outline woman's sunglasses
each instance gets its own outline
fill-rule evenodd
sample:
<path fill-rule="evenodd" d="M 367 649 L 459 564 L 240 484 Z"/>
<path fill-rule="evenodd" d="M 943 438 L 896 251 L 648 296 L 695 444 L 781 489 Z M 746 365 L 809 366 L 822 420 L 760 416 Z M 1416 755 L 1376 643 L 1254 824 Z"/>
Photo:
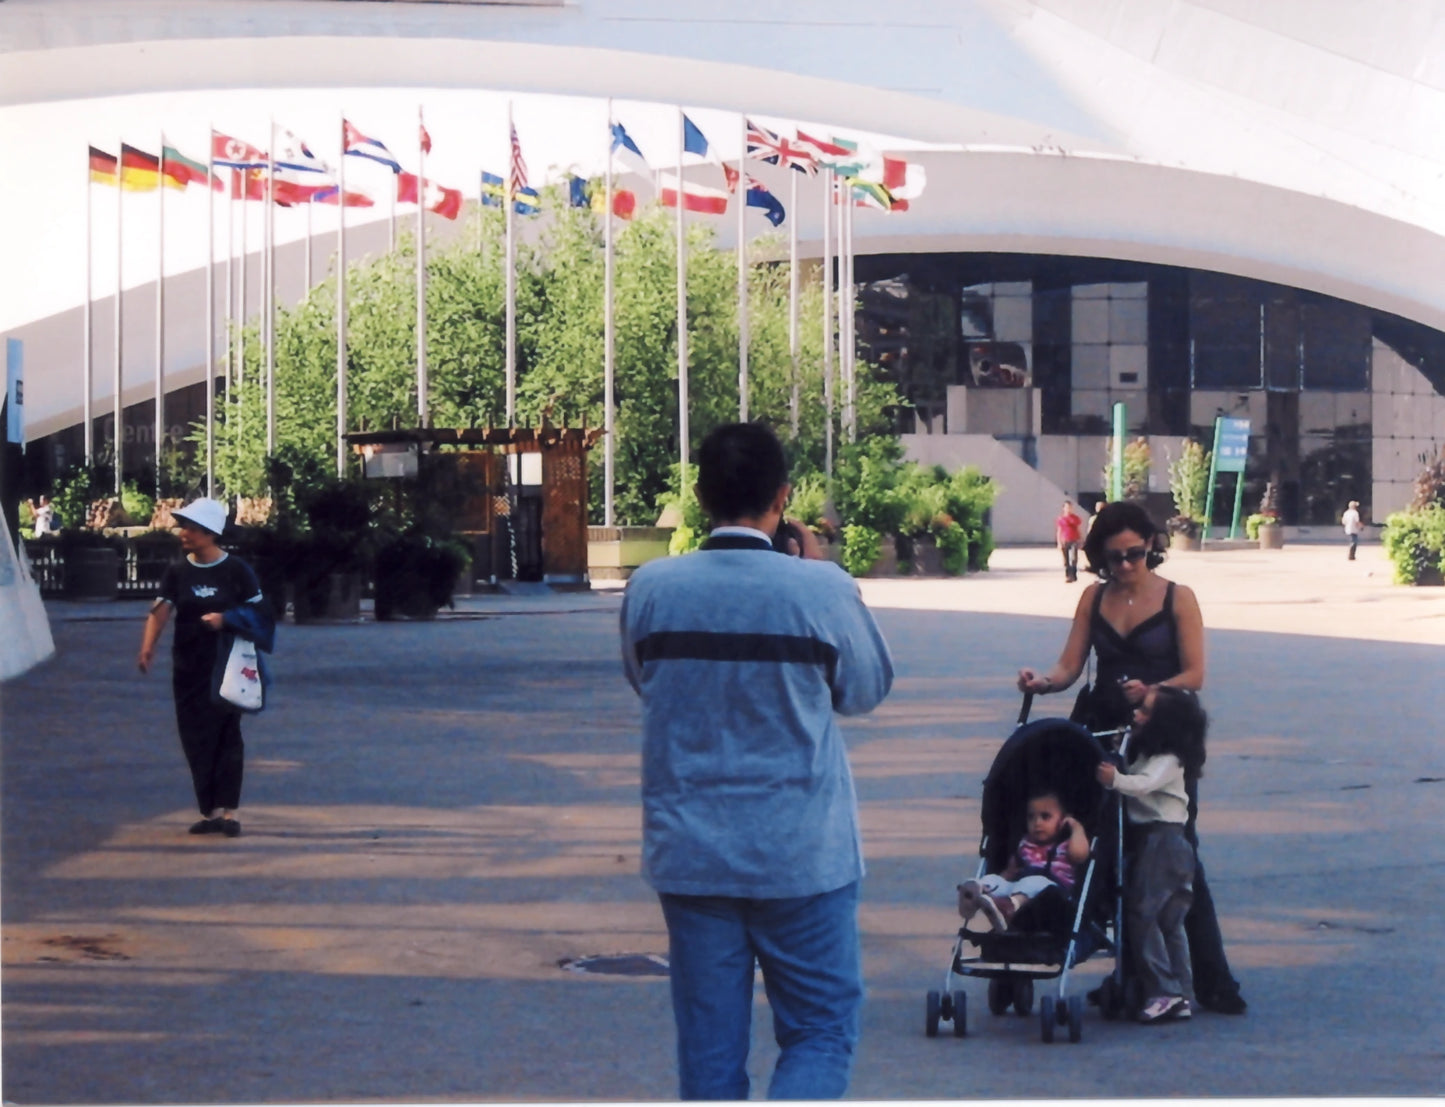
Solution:
<path fill-rule="evenodd" d="M 1122 566 L 1125 562 L 1136 563 L 1144 559 L 1147 553 L 1146 546 L 1136 546 L 1122 551 L 1116 550 L 1110 550 L 1105 553 L 1105 560 L 1112 568 Z"/>

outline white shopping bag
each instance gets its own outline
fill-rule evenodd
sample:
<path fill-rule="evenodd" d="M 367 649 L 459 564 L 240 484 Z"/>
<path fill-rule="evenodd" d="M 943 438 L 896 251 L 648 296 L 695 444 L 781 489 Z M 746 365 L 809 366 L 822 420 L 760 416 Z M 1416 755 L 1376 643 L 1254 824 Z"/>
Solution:
<path fill-rule="evenodd" d="M 235 637 L 228 655 L 220 684 L 217 692 L 222 699 L 245 712 L 259 712 L 264 705 L 264 690 L 256 644 L 248 639 Z"/>

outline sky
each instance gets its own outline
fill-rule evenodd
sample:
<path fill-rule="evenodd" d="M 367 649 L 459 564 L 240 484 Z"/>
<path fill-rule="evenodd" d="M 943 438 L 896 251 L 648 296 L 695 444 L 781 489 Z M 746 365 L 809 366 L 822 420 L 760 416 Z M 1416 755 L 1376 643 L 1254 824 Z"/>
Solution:
<path fill-rule="evenodd" d="M 334 167 L 339 157 L 342 111 L 355 127 L 386 144 L 408 172 L 416 172 L 419 107 L 433 143 L 425 164 L 428 179 L 475 197 L 481 169 L 505 176 L 509 160 L 507 118 L 509 101 L 533 187 L 561 177 L 569 170 L 590 176 L 603 171 L 607 148 L 607 101 L 599 99 L 472 90 L 368 89 L 266 89 L 165 93 L 23 105 L 0 109 L 0 145 L 8 164 L 0 180 L 0 240 L 10 261 L 0 279 L 0 332 L 76 306 L 86 298 L 86 197 L 90 192 L 91 292 L 96 299 L 112 294 L 116 286 L 117 192 L 109 186 L 88 184 L 88 145 L 116 153 L 122 141 L 155 155 L 163 140 L 197 162 L 206 160 L 209 127 L 266 149 L 272 122 L 297 134 L 317 157 Z M 121 194 L 122 286 L 130 288 L 154 281 L 157 268 L 157 192 Z M 182 192 L 165 190 L 165 272 L 171 274 L 200 267 L 205 261 L 206 200 L 199 185 Z M 665 169 L 676 163 L 677 114 L 672 106 L 616 100 L 612 110 L 653 166 Z M 387 217 L 386 191 L 393 175 L 384 167 L 353 157 L 346 160 L 347 188 L 369 191 L 380 200 L 375 208 L 347 212 L 348 225 Z M 732 112 L 686 108 L 721 158 L 735 159 L 742 143 L 740 117 Z M 301 239 L 307 231 L 304 209 L 276 209 L 277 242 Z M 873 148 L 899 151 L 937 147 L 892 136 L 850 131 L 847 136 Z M 238 205 L 235 241 L 239 246 L 241 210 L 248 211 L 250 249 L 255 250 L 261 235 L 261 204 Z M 317 204 L 312 233 L 335 233 L 337 209 Z M 216 258 L 226 257 L 226 206 L 216 202 Z M 794 121 L 755 115 L 754 121 L 791 135 Z M 826 137 L 838 133 L 824 121 L 801 121 L 804 130 Z M 760 167 L 755 175 L 768 179 L 770 167 Z"/>

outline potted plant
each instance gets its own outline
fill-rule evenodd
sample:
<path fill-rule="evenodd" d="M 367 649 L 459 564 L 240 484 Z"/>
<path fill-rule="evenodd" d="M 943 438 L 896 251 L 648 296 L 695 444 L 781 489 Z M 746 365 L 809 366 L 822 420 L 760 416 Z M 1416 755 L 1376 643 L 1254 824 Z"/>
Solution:
<path fill-rule="evenodd" d="M 286 575 L 291 591 L 293 616 L 298 623 L 358 618 L 367 557 L 370 512 L 367 488 L 358 481 L 334 478 L 299 492 L 297 498 L 308 522 L 307 532 L 283 537 L 281 544 L 285 552 Z"/>
<path fill-rule="evenodd" d="M 451 604 L 458 577 L 467 560 L 464 549 L 456 542 L 440 540 L 418 533 L 404 533 L 393 536 L 378 547 L 374 560 L 375 615 L 378 620 L 409 619 L 432 619 L 441 606 Z"/>
<path fill-rule="evenodd" d="M 124 541 L 98 531 L 84 528 L 66 528 L 60 534 L 59 545 L 63 566 L 64 595 L 67 599 L 83 601 L 111 601 L 117 598 Z"/>
<path fill-rule="evenodd" d="M 1187 440 L 1179 456 L 1169 464 L 1170 491 L 1173 498 L 1175 513 L 1166 524 L 1172 543 L 1182 549 L 1198 550 L 1201 546 L 1202 525 L 1204 520 L 1211 455 L 1199 442 Z"/>
<path fill-rule="evenodd" d="M 1261 502 L 1259 512 L 1246 519 L 1246 530 L 1249 537 L 1258 539 L 1260 549 L 1280 549 L 1283 544 L 1283 531 L 1277 506 L 1278 498 L 1276 481 L 1268 481 Z"/>

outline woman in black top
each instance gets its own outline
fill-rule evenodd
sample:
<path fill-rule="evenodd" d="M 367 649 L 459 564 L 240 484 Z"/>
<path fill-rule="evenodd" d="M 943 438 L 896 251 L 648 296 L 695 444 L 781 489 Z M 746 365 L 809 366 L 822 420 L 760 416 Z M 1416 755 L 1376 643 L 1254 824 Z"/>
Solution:
<path fill-rule="evenodd" d="M 168 567 L 144 630 L 137 666 L 143 674 L 149 671 L 160 634 L 175 613 L 172 685 L 180 739 L 189 765 L 202 818 L 188 829 L 191 834 L 221 833 L 230 838 L 241 834 L 236 812 L 240 801 L 244 754 L 238 709 L 212 702 L 211 688 L 224 612 L 239 605 L 261 602 L 261 591 L 253 570 L 244 561 L 223 551 L 216 542 L 226 523 L 226 507 L 213 499 L 200 499 L 172 513 L 180 527 L 181 547 L 186 556 Z"/>
<path fill-rule="evenodd" d="M 1197 691 L 1203 686 L 1205 669 L 1203 621 L 1193 590 L 1160 577 L 1154 570 L 1163 561 L 1162 536 L 1142 506 L 1127 502 L 1109 503 L 1096 515 L 1083 547 L 1091 570 L 1102 578 L 1081 595 L 1065 646 L 1053 670 L 1041 675 L 1028 667 L 1018 672 L 1018 690 L 1042 694 L 1065 690 L 1078 679 L 1092 650 L 1096 659 L 1096 676 L 1090 693 L 1078 702 L 1072 717 L 1095 731 L 1125 726 L 1151 686 L 1170 686 Z M 1191 949 L 1196 997 L 1202 1006 L 1227 1013 L 1242 1014 L 1246 1006 L 1229 968 L 1202 863 L 1197 862 L 1197 788 L 1190 787 L 1186 835 L 1196 849 L 1194 901 L 1185 923 Z"/>

